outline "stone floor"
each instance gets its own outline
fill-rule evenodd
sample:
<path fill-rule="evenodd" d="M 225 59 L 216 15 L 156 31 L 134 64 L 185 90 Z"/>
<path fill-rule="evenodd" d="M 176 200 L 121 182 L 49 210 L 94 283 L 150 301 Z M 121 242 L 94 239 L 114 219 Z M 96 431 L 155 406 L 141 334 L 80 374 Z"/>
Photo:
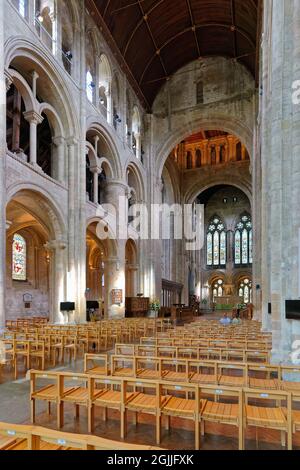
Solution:
<path fill-rule="evenodd" d="M 2 368 L 0 375 L 0 421 L 16 424 L 30 424 L 30 402 L 29 398 L 30 388 L 30 382 L 21 369 L 22 365 L 20 363 L 20 380 L 14 381 L 11 371 Z M 192 422 L 175 418 L 171 420 L 171 430 L 167 432 L 163 421 L 162 440 L 162 448 L 178 450 L 194 450 L 194 435 Z M 201 446 L 203 450 L 230 450 L 238 448 L 237 429 L 231 426 L 207 424 L 205 436 L 202 440 Z M 138 425 L 133 424 L 133 415 L 128 414 L 128 434 L 125 442 L 155 445 L 155 422 L 153 417 L 145 415 L 140 415 Z M 267 450 L 282 450 L 279 432 L 251 428 L 246 435 L 246 448 L 250 450 L 262 449 Z M 95 420 L 95 435 L 119 441 L 120 423 L 117 411 L 110 410 L 108 414 L 108 420 L 104 422 L 100 411 L 96 411 Z M 74 406 L 66 404 L 65 409 L 65 422 L 64 431 L 87 434 L 87 412 L 82 407 L 79 419 L 75 419 Z M 46 427 L 56 429 L 56 419 L 54 407 L 51 416 L 47 414 L 45 404 L 37 402 L 37 424 Z M 81 359 L 74 363 L 54 369 L 63 370 L 83 372 L 83 360 Z M 300 449 L 300 434 L 294 438 L 294 448 Z M 220 317 L 221 313 L 209 317 L 214 318 Z"/>

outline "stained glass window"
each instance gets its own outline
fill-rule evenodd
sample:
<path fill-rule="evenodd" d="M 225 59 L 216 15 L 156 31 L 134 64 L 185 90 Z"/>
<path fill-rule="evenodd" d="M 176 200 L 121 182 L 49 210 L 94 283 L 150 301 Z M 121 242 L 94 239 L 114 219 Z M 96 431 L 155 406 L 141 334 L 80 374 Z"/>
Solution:
<path fill-rule="evenodd" d="M 222 297 L 223 295 L 223 285 L 224 283 L 222 279 L 218 279 L 213 285 L 213 297 Z"/>
<path fill-rule="evenodd" d="M 214 249 L 213 262 L 214 266 L 218 266 L 219 264 L 219 232 L 215 230 L 213 239 Z"/>
<path fill-rule="evenodd" d="M 227 238 L 224 224 L 216 215 L 209 225 L 207 233 L 207 266 L 226 266 L 227 254 Z"/>
<path fill-rule="evenodd" d="M 212 266 L 213 262 L 212 249 L 213 251 L 212 233 L 208 233 L 207 238 L 207 264 L 208 266 Z"/>
<path fill-rule="evenodd" d="M 25 18 L 26 14 L 26 0 L 19 0 L 19 12 L 21 15 L 21 16 Z"/>
<path fill-rule="evenodd" d="M 243 302 L 246 304 L 250 303 L 252 300 L 252 284 L 251 280 L 247 278 L 240 282 L 239 287 L 239 297 L 243 298 Z"/>
<path fill-rule="evenodd" d="M 239 222 L 236 227 L 235 234 L 235 245 L 234 249 L 235 257 L 235 265 L 243 265 L 252 264 L 253 259 L 252 252 L 252 224 L 251 217 L 246 214 L 241 217 Z"/>
<path fill-rule="evenodd" d="M 86 76 L 86 89 L 87 97 L 90 102 L 93 102 L 93 86 L 94 88 L 93 79 L 91 72 L 88 69 Z"/>
<path fill-rule="evenodd" d="M 12 279 L 18 281 L 26 281 L 27 277 L 26 263 L 27 259 L 26 246 L 26 242 L 24 238 L 19 234 L 15 234 L 13 239 L 12 248 Z"/>

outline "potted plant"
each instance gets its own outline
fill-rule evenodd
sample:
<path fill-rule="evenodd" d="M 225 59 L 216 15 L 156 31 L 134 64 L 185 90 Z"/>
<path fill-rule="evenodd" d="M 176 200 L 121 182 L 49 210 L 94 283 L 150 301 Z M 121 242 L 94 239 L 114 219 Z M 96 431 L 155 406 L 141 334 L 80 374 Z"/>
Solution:
<path fill-rule="evenodd" d="M 157 299 L 152 299 L 150 302 L 149 309 L 150 307 L 150 316 L 156 318 L 158 317 L 158 313 L 160 308 L 160 301 Z"/>

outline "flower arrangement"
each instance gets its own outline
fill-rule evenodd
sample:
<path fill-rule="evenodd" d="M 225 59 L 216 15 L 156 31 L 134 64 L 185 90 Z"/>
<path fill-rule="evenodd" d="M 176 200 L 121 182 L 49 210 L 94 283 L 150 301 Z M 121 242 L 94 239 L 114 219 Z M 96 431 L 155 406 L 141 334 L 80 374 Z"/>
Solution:
<path fill-rule="evenodd" d="M 156 312 L 160 309 L 160 301 L 157 299 L 152 299 L 150 302 L 150 309 Z"/>

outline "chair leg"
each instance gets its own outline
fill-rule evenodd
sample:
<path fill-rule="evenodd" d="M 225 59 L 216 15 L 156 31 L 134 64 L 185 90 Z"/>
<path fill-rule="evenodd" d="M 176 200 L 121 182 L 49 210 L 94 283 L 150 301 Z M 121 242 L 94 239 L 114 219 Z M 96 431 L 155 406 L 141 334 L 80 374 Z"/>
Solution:
<path fill-rule="evenodd" d="M 195 448 L 196 450 L 200 450 L 200 423 L 197 418 L 196 420 L 195 418 Z"/>
<path fill-rule="evenodd" d="M 201 428 L 201 435 L 202 437 L 205 436 L 205 421 L 203 420 L 202 419 L 200 424 Z"/>
<path fill-rule="evenodd" d="M 107 413 L 108 411 L 106 407 L 104 407 L 103 410 L 103 421 L 106 422 L 107 420 Z"/>
<path fill-rule="evenodd" d="M 156 416 L 156 444 L 159 445 L 160 445 L 161 441 L 161 416 L 162 415 L 158 414 Z"/>
<path fill-rule="evenodd" d="M 35 400 L 33 399 L 31 399 L 31 423 L 34 424 L 36 419 L 35 408 Z"/>
<path fill-rule="evenodd" d="M 57 404 L 57 425 L 60 430 L 64 425 L 64 402 L 61 402 Z"/>
<path fill-rule="evenodd" d="M 48 402 L 48 414 L 50 417 L 51 413 L 51 402 Z"/>
<path fill-rule="evenodd" d="M 127 411 L 126 409 L 121 411 L 121 439 L 125 439 L 127 431 Z"/>
<path fill-rule="evenodd" d="M 167 415 L 166 418 L 166 430 L 169 431 L 170 429 L 170 416 Z"/>
<path fill-rule="evenodd" d="M 286 433 L 285 431 L 281 431 L 281 446 L 284 447 L 286 446 Z"/>
<path fill-rule="evenodd" d="M 94 429 L 94 405 L 92 405 L 88 407 L 88 431 L 89 433 L 93 433 Z"/>
<path fill-rule="evenodd" d="M 80 416 L 80 406 L 77 404 L 75 404 L 75 418 L 78 420 Z"/>

